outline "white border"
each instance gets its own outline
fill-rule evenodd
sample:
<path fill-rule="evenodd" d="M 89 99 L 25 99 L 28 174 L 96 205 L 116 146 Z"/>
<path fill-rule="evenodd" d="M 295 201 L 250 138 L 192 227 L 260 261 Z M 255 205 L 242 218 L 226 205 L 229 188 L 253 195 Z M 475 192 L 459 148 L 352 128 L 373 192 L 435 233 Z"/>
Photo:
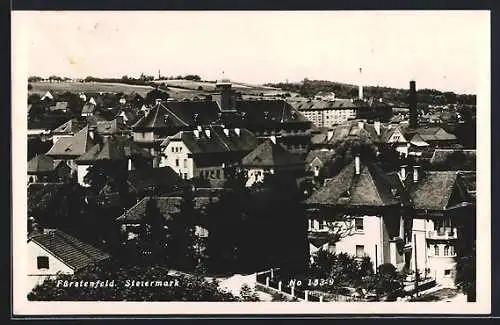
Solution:
<path fill-rule="evenodd" d="M 13 128 L 12 132 L 13 228 L 13 314 L 17 316 L 44 315 L 163 315 L 223 314 L 228 315 L 255 314 L 309 314 L 350 314 L 369 315 L 394 314 L 489 314 L 491 310 L 491 245 L 490 134 L 490 29 L 476 43 L 469 46 L 481 46 L 483 56 L 476 61 L 480 63 L 477 78 L 480 87 L 478 92 L 477 151 L 478 166 L 477 175 L 477 297 L 477 303 L 448 303 L 444 302 L 418 303 L 377 302 L 373 303 L 297 303 L 261 302 L 257 303 L 189 302 L 28 302 L 25 294 L 24 271 L 26 267 L 26 227 L 27 208 L 26 203 L 27 192 L 26 188 L 27 150 L 26 132 L 27 128 L 26 109 L 27 88 L 26 81 L 28 76 L 27 61 L 28 46 L 27 27 L 28 22 L 23 18 L 23 12 L 12 12 L 12 122 Z M 485 18 L 490 23 L 490 11 L 483 11 Z M 469 79 L 475 76 L 464 76 Z"/>

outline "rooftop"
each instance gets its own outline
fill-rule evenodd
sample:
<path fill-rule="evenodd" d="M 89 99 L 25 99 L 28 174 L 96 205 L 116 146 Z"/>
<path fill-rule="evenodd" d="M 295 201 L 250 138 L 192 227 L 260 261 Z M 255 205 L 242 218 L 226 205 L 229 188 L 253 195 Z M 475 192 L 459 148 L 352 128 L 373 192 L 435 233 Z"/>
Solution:
<path fill-rule="evenodd" d="M 304 161 L 298 156 L 286 150 L 282 145 L 274 143 L 270 139 L 266 139 L 265 141 L 248 154 L 242 159 L 242 165 L 248 167 L 274 167 L 291 166 L 304 165 Z"/>

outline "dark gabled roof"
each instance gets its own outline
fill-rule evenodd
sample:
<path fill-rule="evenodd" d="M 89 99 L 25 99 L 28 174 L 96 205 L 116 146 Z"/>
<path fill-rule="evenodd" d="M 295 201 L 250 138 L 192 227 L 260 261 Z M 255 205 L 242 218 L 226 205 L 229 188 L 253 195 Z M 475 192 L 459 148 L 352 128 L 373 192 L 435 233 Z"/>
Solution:
<path fill-rule="evenodd" d="M 450 133 L 446 132 L 443 128 L 439 127 L 422 127 L 415 129 L 407 129 L 407 133 L 412 136 L 417 134 L 425 141 L 448 141 L 457 140 L 456 136 Z"/>
<path fill-rule="evenodd" d="M 180 211 L 180 206 L 183 199 L 181 196 L 163 196 L 161 197 L 145 197 L 134 206 L 124 213 L 124 214 L 117 218 L 117 221 L 124 223 L 141 223 L 145 215 L 147 203 L 150 199 L 156 200 L 157 206 L 159 210 L 166 220 L 170 219 L 172 214 L 179 213 Z M 200 209 L 206 206 L 212 202 L 216 202 L 219 198 L 216 196 L 211 197 L 205 196 L 196 196 L 194 200 L 196 209 Z"/>
<path fill-rule="evenodd" d="M 28 241 L 33 241 L 75 271 L 110 258 L 110 255 L 82 241 L 59 230 L 52 230 L 47 233 L 34 235 L 29 238 Z"/>
<path fill-rule="evenodd" d="M 167 167 L 156 168 L 148 167 L 132 170 L 128 172 L 128 183 L 134 190 L 139 192 L 143 191 L 148 188 L 153 186 L 155 187 L 167 185 L 172 185 L 179 184 L 181 180 L 180 176 L 171 168 L 167 166 Z"/>
<path fill-rule="evenodd" d="M 73 134 L 79 131 L 85 127 L 86 125 L 86 121 L 77 119 L 71 119 L 56 128 L 52 131 L 52 134 Z"/>
<path fill-rule="evenodd" d="M 180 118 L 184 122 L 188 125 L 196 126 L 199 125 L 208 125 L 215 121 L 219 119 L 219 107 L 215 101 L 169 101 L 165 103 L 168 110 Z"/>
<path fill-rule="evenodd" d="M 282 145 L 274 143 L 270 139 L 266 139 L 265 141 L 248 154 L 242 159 L 242 165 L 246 167 L 270 167 L 291 166 L 304 165 L 304 161 L 298 156 L 286 150 Z"/>
<path fill-rule="evenodd" d="M 444 210 L 448 207 L 450 199 L 457 183 L 457 177 L 458 173 L 454 171 L 428 171 L 421 174 L 419 181 L 415 184 L 411 184 L 408 189 L 409 197 L 413 203 L 413 208 L 424 210 Z"/>
<path fill-rule="evenodd" d="M 456 149 L 435 149 L 434 153 L 430 161 L 433 164 L 437 164 L 446 162 L 448 158 L 458 155 L 462 156 L 467 159 L 475 161 L 476 159 L 476 150 Z"/>
<path fill-rule="evenodd" d="M 93 113 L 95 109 L 96 105 L 90 103 L 86 103 L 83 107 L 81 112 L 82 114 L 87 113 Z"/>
<path fill-rule="evenodd" d="M 261 123 L 266 120 L 281 123 L 309 122 L 300 112 L 295 109 L 287 102 L 283 100 L 237 100 L 235 103 L 236 110 L 240 112 L 244 121 L 252 123 Z"/>
<path fill-rule="evenodd" d="M 135 155 L 140 155 L 149 158 L 151 157 L 147 150 L 140 148 L 130 139 L 126 137 L 117 136 L 115 137 L 105 137 L 102 142 L 95 145 L 89 150 L 75 160 L 78 163 L 90 163 L 98 161 L 103 161 L 107 160 L 112 161 L 123 161 Z"/>
<path fill-rule="evenodd" d="M 167 109 L 164 103 L 156 103 L 151 109 L 149 113 L 138 120 L 132 127 L 134 130 L 147 129 L 159 129 L 171 127 L 188 126 L 186 125 L 190 125 L 184 121 L 178 116 L 174 113 Z"/>
<path fill-rule="evenodd" d="M 57 102 L 54 106 L 52 106 L 49 108 L 53 111 L 62 110 L 67 110 L 68 106 L 68 102 L 59 101 L 61 102 Z"/>
<path fill-rule="evenodd" d="M 28 174 L 49 173 L 54 171 L 57 165 L 61 161 L 54 161 L 54 159 L 43 154 L 39 154 L 32 158 L 28 163 Z"/>
<path fill-rule="evenodd" d="M 63 156 L 70 157 L 80 156 L 92 148 L 94 144 L 92 140 L 89 135 L 88 127 L 84 127 L 84 128 L 71 137 L 64 137 L 59 139 L 46 154 L 46 155 L 55 157 L 59 156 Z"/>
<path fill-rule="evenodd" d="M 348 99 L 336 99 L 331 101 L 321 100 L 315 100 L 296 102 L 292 105 L 300 111 L 305 110 L 330 110 L 335 109 L 333 110 L 348 109 L 354 109 L 359 108 L 357 104 Z"/>
<path fill-rule="evenodd" d="M 114 119 L 110 121 L 97 121 L 96 124 L 96 132 L 102 135 L 120 134 L 124 132 L 125 128 L 123 124 L 119 123 L 117 119 Z"/>
<path fill-rule="evenodd" d="M 335 151 L 325 150 L 311 150 L 307 155 L 305 161 L 308 164 L 312 163 L 316 158 L 320 159 L 320 160 L 323 164 L 328 161 L 332 160 L 332 159 L 335 155 Z"/>
<path fill-rule="evenodd" d="M 232 152 L 249 152 L 257 146 L 257 139 L 254 134 L 246 129 L 239 129 L 239 136 L 234 129 L 226 129 L 227 135 L 226 134 L 223 127 L 217 126 L 210 126 L 202 129 L 199 133 L 199 137 L 197 138 L 194 131 L 180 131 L 175 135 L 166 139 L 162 144 L 162 146 L 166 146 L 171 141 L 179 140 L 183 142 L 192 154 L 202 154 Z M 210 130 L 210 138 L 206 134 L 206 130 Z"/>
<path fill-rule="evenodd" d="M 362 206 L 381 207 L 399 204 L 399 200 L 392 194 L 392 189 L 396 187 L 393 182 L 379 167 L 372 163 L 366 164 L 360 163 L 360 174 L 356 176 L 355 169 L 355 163 L 353 160 L 334 177 L 326 181 L 324 186 L 318 190 L 304 202 L 307 204 L 312 205 L 339 206 Z"/>

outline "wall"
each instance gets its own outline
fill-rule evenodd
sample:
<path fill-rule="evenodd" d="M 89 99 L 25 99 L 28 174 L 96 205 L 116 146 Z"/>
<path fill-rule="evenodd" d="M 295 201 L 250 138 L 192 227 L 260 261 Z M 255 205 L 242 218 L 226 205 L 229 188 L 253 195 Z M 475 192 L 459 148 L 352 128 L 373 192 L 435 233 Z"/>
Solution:
<path fill-rule="evenodd" d="M 166 147 L 162 147 L 161 155 L 161 159 L 159 167 L 169 166 L 182 177 L 186 176 L 188 180 L 189 179 L 194 177 L 194 163 L 192 158 L 188 157 L 191 152 L 188 149 L 183 142 L 179 141 L 171 141 Z M 178 159 L 178 166 L 176 166 L 176 159 Z M 177 147 L 177 151 L 175 150 Z"/>
<path fill-rule="evenodd" d="M 362 217 L 363 219 L 363 230 L 357 231 L 353 225 L 354 220 L 350 221 L 337 223 L 337 225 L 342 226 L 343 230 L 342 231 L 343 236 L 335 245 L 335 253 L 346 253 L 353 256 L 356 256 L 356 246 L 360 245 L 364 246 L 365 255 L 369 256 L 375 267 L 383 264 L 385 260 L 389 261 L 391 256 L 384 256 L 384 252 L 389 255 L 389 243 L 384 241 L 384 226 L 381 218 L 377 216 L 372 216 L 366 215 Z M 378 249 L 374 249 L 376 245 Z M 377 250 L 377 254 L 375 254 L 375 250 Z"/>
<path fill-rule="evenodd" d="M 257 168 L 248 168 L 247 171 L 248 179 L 246 185 L 248 187 L 252 186 L 254 183 L 263 181 L 265 172 L 268 172 L 272 174 L 274 174 L 274 169 L 270 168 L 271 169 Z"/>
<path fill-rule="evenodd" d="M 52 135 L 52 140 L 54 145 L 60 138 L 68 138 L 72 137 L 72 135 L 62 134 L 60 135 Z"/>
<path fill-rule="evenodd" d="M 91 186 L 84 182 L 84 178 L 87 174 L 88 172 L 88 168 L 91 166 L 89 165 L 78 165 L 77 170 L 77 176 L 78 182 L 80 185 L 86 187 L 88 187 Z"/>
<path fill-rule="evenodd" d="M 133 132 L 133 140 L 136 142 L 153 142 L 154 140 L 154 135 L 152 131 L 148 132 Z"/>
<path fill-rule="evenodd" d="M 28 254 L 27 268 L 28 280 L 28 288 L 25 289 L 29 292 L 38 284 L 42 283 L 45 279 L 50 278 L 54 278 L 58 271 L 65 274 L 73 274 L 73 270 L 48 252 L 37 244 L 32 241 L 29 241 L 27 246 Z M 37 256 L 45 256 L 49 257 L 49 269 L 37 269 Z"/>

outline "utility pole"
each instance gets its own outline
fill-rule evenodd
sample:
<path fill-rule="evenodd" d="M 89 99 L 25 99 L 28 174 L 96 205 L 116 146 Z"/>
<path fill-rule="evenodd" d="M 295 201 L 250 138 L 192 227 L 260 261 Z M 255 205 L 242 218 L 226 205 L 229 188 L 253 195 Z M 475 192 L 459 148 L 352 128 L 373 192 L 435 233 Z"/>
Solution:
<path fill-rule="evenodd" d="M 378 247 L 375 243 L 375 274 L 379 273 L 378 272 Z"/>
<path fill-rule="evenodd" d="M 416 234 L 414 234 L 414 247 L 415 265 L 415 292 L 418 297 L 418 281 L 419 279 L 417 259 L 417 247 Z"/>

